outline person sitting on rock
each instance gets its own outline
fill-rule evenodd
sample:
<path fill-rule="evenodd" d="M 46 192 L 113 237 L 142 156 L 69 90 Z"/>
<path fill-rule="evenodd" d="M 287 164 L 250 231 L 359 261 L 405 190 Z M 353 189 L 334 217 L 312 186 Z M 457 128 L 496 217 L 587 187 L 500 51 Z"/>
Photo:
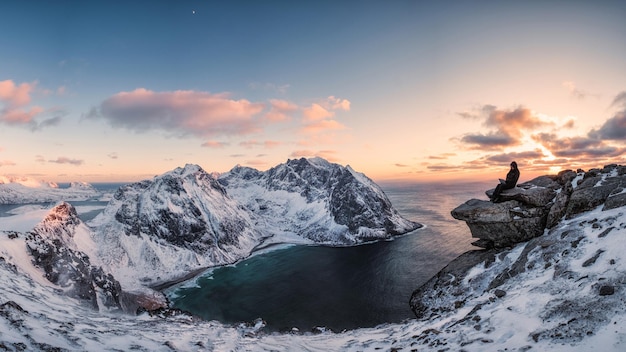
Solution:
<path fill-rule="evenodd" d="M 514 160 L 510 165 L 510 170 L 506 176 L 506 180 L 499 179 L 500 183 L 496 187 L 490 199 L 493 202 L 499 202 L 500 193 L 504 190 L 511 189 L 515 187 L 520 176 L 520 172 L 518 168 L 517 164 Z"/>

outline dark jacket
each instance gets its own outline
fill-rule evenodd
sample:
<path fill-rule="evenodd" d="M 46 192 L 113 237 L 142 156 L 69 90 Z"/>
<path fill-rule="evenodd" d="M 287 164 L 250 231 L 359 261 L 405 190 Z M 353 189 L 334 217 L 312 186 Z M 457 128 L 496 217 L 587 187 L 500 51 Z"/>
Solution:
<path fill-rule="evenodd" d="M 505 186 L 507 189 L 515 187 L 520 176 L 520 172 L 516 165 L 511 168 L 511 170 L 507 173 Z"/>

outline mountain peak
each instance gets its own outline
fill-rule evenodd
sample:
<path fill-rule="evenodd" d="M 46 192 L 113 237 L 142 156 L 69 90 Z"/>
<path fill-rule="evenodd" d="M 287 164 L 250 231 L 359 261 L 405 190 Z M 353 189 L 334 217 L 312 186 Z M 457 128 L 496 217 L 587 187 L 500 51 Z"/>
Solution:
<path fill-rule="evenodd" d="M 69 202 L 61 202 L 51 209 L 43 220 L 33 228 L 33 232 L 40 234 L 41 236 L 52 240 L 57 239 L 69 246 L 74 248 L 73 239 L 75 232 L 75 228 L 82 223 L 75 208 Z"/>

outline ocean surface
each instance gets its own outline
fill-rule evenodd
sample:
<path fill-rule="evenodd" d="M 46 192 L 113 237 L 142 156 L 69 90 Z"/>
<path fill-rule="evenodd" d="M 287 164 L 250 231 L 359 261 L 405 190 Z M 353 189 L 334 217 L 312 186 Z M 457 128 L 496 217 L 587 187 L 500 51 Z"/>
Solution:
<path fill-rule="evenodd" d="M 395 323 L 414 318 L 408 304 L 411 293 L 435 274 L 449 262 L 462 253 L 477 248 L 470 245 L 473 240 L 465 223 L 452 218 L 449 211 L 471 198 L 486 199 L 484 191 L 495 186 L 491 183 L 379 183 L 397 210 L 408 219 L 424 224 L 424 228 L 392 240 L 346 248 L 334 248 L 319 246 L 293 246 L 254 256 L 235 265 L 212 269 L 189 281 L 167 291 L 173 306 L 190 312 L 205 319 L 234 324 L 245 322 L 251 323 L 259 317 L 266 322 L 268 331 L 286 331 L 296 328 L 302 331 L 309 331 L 316 327 L 323 327 L 338 331 L 363 327 L 371 327 L 385 323 Z"/>

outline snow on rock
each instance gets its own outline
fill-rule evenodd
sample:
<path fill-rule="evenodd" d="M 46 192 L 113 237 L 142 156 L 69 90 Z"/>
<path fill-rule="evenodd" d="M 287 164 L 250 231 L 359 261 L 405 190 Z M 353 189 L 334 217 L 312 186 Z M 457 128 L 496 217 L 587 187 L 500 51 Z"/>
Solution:
<path fill-rule="evenodd" d="M 388 238 L 414 230 L 422 226 L 401 217 L 393 207 L 381 188 L 364 175 L 355 171 L 350 166 L 344 167 L 319 158 L 287 160 L 289 161 L 263 172 L 250 168 L 238 166 L 220 176 L 219 181 L 227 190 L 229 195 L 243 204 L 251 212 L 258 223 L 274 235 L 288 233 L 294 233 L 318 243 L 334 245 L 352 245 L 368 241 Z"/>
<path fill-rule="evenodd" d="M 127 185 L 119 189 L 103 212 L 89 224 L 95 229 L 93 238 L 99 250 L 95 254 L 103 265 L 125 284 L 131 286 L 152 286 L 184 276 L 196 270 L 210 266 L 232 263 L 248 256 L 261 239 L 260 232 L 255 229 L 249 216 L 238 204 L 228 196 L 225 189 L 210 175 L 196 165 L 187 165 L 149 180 Z"/>
<path fill-rule="evenodd" d="M 68 188 L 59 188 L 57 184 L 53 182 L 40 181 L 30 178 L 11 178 L 0 175 L 0 204 L 23 204 L 36 203 L 57 202 L 63 200 L 87 200 L 100 196 L 100 192 L 95 189 L 92 185 L 82 182 L 72 182 Z"/>
<path fill-rule="evenodd" d="M 262 321 L 234 326 L 200 320 L 174 310 L 163 310 L 136 316 L 97 312 L 62 294 L 46 280 L 41 280 L 41 271 L 26 254 L 27 241 L 23 235 L 13 232 L 0 232 L 0 349 L 46 351 L 52 350 L 247 351 L 375 351 L 613 351 L 626 351 L 626 259 L 626 210 L 623 206 L 606 210 L 597 206 L 569 218 L 564 217 L 541 236 L 508 248 L 468 252 L 452 262 L 412 296 L 411 305 L 419 318 L 401 323 L 335 333 L 326 329 L 300 333 L 264 333 Z M 190 206 L 189 202 L 153 193 L 152 185 L 161 183 L 165 178 L 158 177 L 147 183 L 137 184 L 121 190 L 117 205 L 109 210 L 116 214 L 124 203 L 122 194 L 131 194 L 158 209 L 157 205 L 174 200 L 182 210 Z M 82 224 L 72 225 L 74 231 L 63 233 L 50 228 L 72 220 L 71 210 L 60 207 L 55 215 L 44 220 L 38 227 L 43 239 L 70 236 L 77 248 L 90 247 L 77 240 Z M 187 167 L 171 172 L 184 177 L 168 186 L 189 193 L 193 185 L 205 177 L 197 168 Z M 146 242 L 169 247 L 165 230 L 160 238 L 145 238 Z M 121 239 L 145 237 L 139 220 L 139 233 L 122 231 Z M 242 168 L 242 177 L 258 177 L 259 171 Z M 119 230 L 133 229 L 122 212 Z M 259 184 L 247 187 L 260 194 Z M 143 210 L 135 210 L 138 220 Z M 213 185 L 215 178 L 203 181 Z M 207 192 L 220 192 L 217 186 Z M 151 191 L 144 197 L 141 189 Z M 94 239 L 100 246 L 107 242 Z M 255 202 L 260 210 L 264 202 Z"/>
<path fill-rule="evenodd" d="M 402 218 L 396 211 L 380 188 L 365 176 L 347 168 L 317 158 L 311 159 L 291 160 L 265 172 L 239 166 L 217 179 L 197 165 L 187 165 L 146 181 L 127 185 L 119 189 L 105 210 L 89 224 L 94 228 L 93 238 L 99 251 L 93 255 L 126 286 L 158 286 L 169 281 L 178 279 L 203 268 L 233 263 L 247 257 L 255 250 L 277 243 L 319 243 L 331 245 L 351 245 L 405 233 L 422 226 Z"/>
<path fill-rule="evenodd" d="M 440 279 L 455 280 L 458 284 L 455 290 L 446 292 L 434 287 L 428 316 L 395 324 L 386 324 L 373 328 L 351 330 L 337 333 L 328 330 L 284 334 L 263 332 L 262 323 L 232 326 L 204 321 L 173 311 L 135 316 L 96 312 L 59 293 L 51 287 L 36 282 L 23 272 L 15 257 L 8 257 L 0 250 L 0 344 L 9 350 L 60 350 L 241 351 L 376 351 L 598 351 L 614 352 L 626 350 L 626 312 L 624 283 L 626 279 L 626 239 L 626 211 L 621 208 L 602 212 L 596 210 L 562 222 L 547 234 L 493 256 L 477 260 L 464 277 L 443 274 Z M 0 233 L 1 249 L 9 240 Z"/>

